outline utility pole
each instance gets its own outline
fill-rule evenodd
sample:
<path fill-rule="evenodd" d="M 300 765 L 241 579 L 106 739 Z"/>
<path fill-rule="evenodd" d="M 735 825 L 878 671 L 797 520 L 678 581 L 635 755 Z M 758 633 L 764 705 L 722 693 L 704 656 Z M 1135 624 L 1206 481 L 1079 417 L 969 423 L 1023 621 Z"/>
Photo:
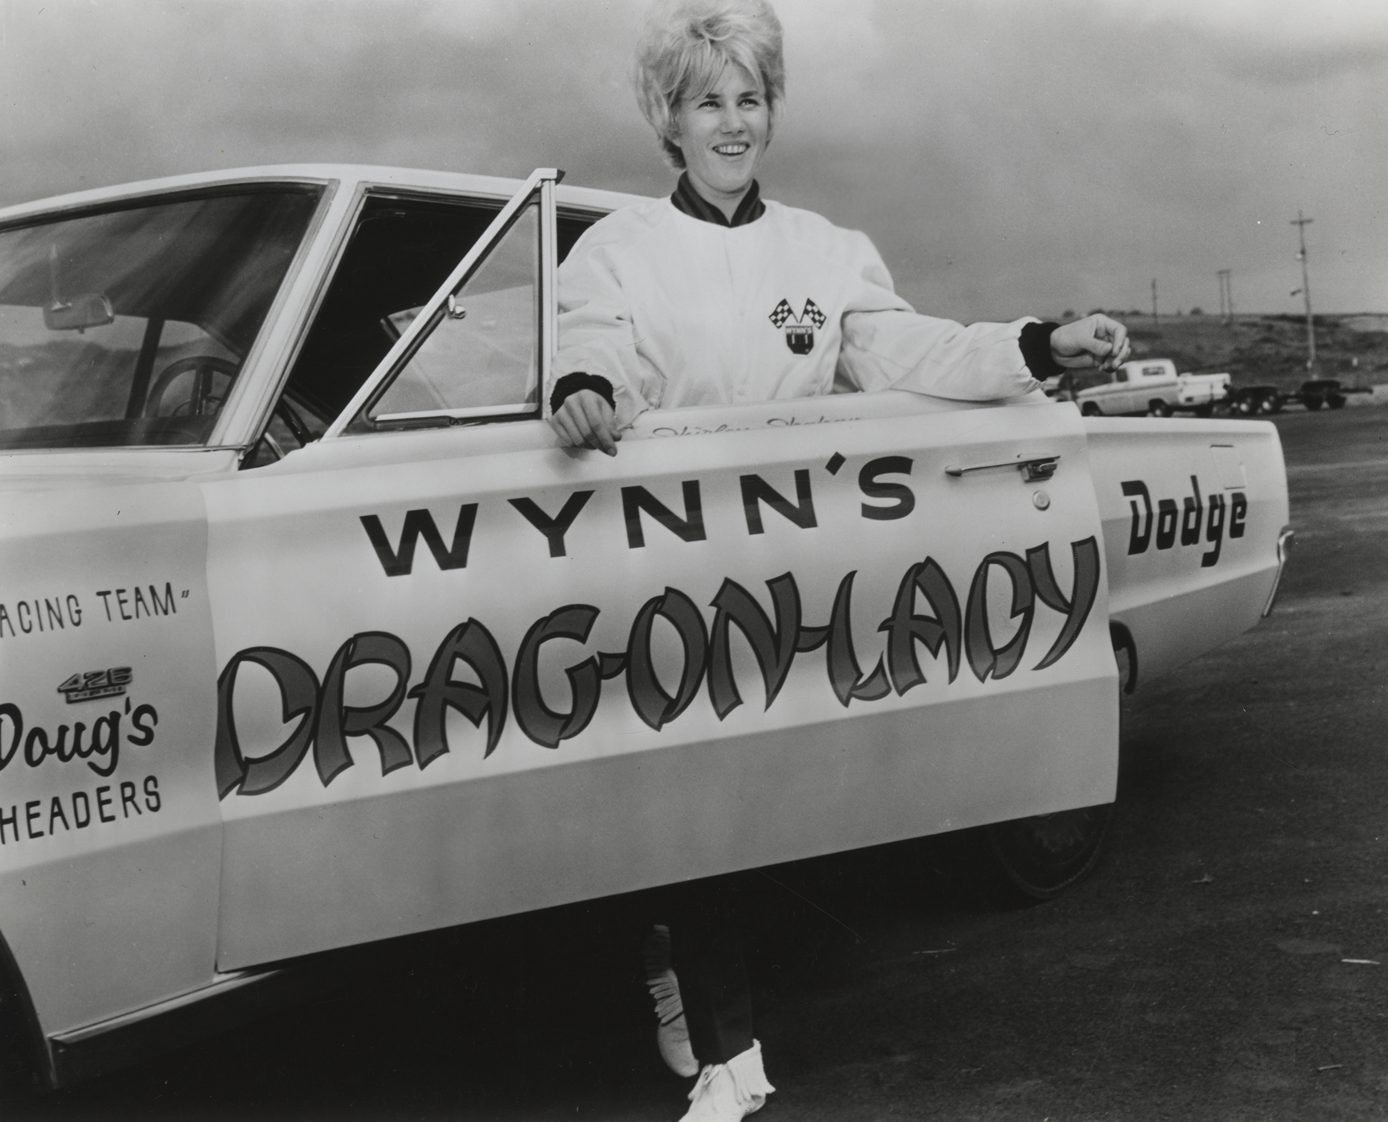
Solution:
<path fill-rule="evenodd" d="M 1234 309 L 1232 296 L 1231 269 L 1223 269 L 1218 271 L 1218 275 L 1220 283 L 1220 312 L 1221 320 L 1227 324 L 1232 324 L 1234 317 Z"/>
<path fill-rule="evenodd" d="M 1152 314 L 1154 321 L 1158 321 L 1157 281 L 1154 277 L 1151 283 L 1152 299 Z"/>
<path fill-rule="evenodd" d="M 1306 321 L 1308 354 L 1307 369 L 1313 370 L 1316 363 L 1316 348 L 1314 323 L 1309 285 L 1309 277 L 1304 232 L 1304 227 L 1314 221 L 1310 218 L 1305 218 L 1299 208 L 1298 219 L 1288 223 L 1299 227 L 1299 251 L 1298 258 L 1301 263 L 1303 282 L 1302 288 L 1291 295 L 1302 294 L 1304 298 Z"/>

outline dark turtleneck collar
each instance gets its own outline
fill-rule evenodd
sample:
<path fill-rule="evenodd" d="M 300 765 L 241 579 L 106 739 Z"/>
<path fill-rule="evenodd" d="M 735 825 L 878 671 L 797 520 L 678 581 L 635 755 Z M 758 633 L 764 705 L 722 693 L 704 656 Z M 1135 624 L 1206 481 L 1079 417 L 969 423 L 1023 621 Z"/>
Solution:
<path fill-rule="evenodd" d="M 681 176 L 671 197 L 672 204 L 685 215 L 723 227 L 737 227 L 752 223 L 762 216 L 766 208 L 761 199 L 757 182 L 753 181 L 747 193 L 740 201 L 730 221 L 721 210 L 700 196 L 694 188 L 689 176 L 686 171 Z"/>

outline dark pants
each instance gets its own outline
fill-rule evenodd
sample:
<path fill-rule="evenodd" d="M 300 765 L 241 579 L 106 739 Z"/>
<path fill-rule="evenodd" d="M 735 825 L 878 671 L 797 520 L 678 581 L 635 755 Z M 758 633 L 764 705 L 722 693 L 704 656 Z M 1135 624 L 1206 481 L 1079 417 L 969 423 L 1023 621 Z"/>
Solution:
<path fill-rule="evenodd" d="M 753 1029 L 750 994 L 743 952 L 740 909 L 741 877 L 730 876 L 669 887 L 661 893 L 659 914 L 652 918 L 670 926 L 672 961 L 679 983 L 693 1052 L 701 1065 L 724 1063 L 753 1046 Z"/>

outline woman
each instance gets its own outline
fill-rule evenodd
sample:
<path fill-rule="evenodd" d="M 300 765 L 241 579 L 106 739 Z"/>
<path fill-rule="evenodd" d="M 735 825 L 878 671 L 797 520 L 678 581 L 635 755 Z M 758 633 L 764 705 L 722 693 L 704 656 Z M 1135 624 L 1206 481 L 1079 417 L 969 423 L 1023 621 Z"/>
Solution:
<path fill-rule="evenodd" d="M 641 36 L 637 60 L 637 97 L 670 162 L 683 171 L 672 197 L 628 207 L 597 222 L 576 244 L 559 272 L 560 343 L 555 382 L 548 393 L 552 424 L 563 444 L 615 453 L 622 431 L 645 409 L 829 394 L 840 383 L 859 390 L 899 388 L 960 400 L 984 401 L 1023 395 L 1066 367 L 1119 364 L 1129 353 L 1125 328 L 1101 315 L 1059 327 L 1030 320 L 968 326 L 919 315 L 894 293 L 888 270 L 866 235 L 837 228 L 816 214 L 762 200 L 754 175 L 775 130 L 784 90 L 781 26 L 766 0 L 677 0 L 658 9 Z M 661 1055 L 679 1074 L 699 1073 L 684 1122 L 732 1122 L 758 1109 L 772 1090 L 754 1036 L 730 882 L 714 881 L 673 890 L 646 947 L 646 977 L 657 1006 Z"/>
<path fill-rule="evenodd" d="M 1025 318 L 1008 324 L 961 324 L 916 314 L 894 291 L 887 268 L 866 235 L 836 227 L 818 215 L 761 199 L 755 173 L 775 130 L 785 87 L 780 25 L 766 0 L 679 0 L 658 10 L 640 40 L 637 62 L 637 98 L 671 162 L 684 171 L 671 198 L 642 203 L 607 216 L 583 235 L 559 272 L 560 348 L 551 394 L 551 422 L 563 443 L 615 453 L 621 432 L 646 408 L 801 397 L 831 392 L 837 383 L 861 390 L 905 389 L 958 400 L 991 400 L 1022 395 L 1065 368 L 1118 365 L 1129 354 L 1125 328 L 1100 314 L 1058 327 Z"/>

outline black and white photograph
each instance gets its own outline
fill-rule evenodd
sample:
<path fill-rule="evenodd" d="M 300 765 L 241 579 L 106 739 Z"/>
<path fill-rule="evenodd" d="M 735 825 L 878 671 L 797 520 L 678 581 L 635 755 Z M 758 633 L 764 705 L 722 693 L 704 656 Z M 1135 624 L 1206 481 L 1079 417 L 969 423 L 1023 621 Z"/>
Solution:
<path fill-rule="evenodd" d="M 1388 7 L 1370 0 L 118 0 L 0 0 L 0 1118 L 29 1120 L 668 1122 L 1388 1122 L 1388 116 Z"/>

